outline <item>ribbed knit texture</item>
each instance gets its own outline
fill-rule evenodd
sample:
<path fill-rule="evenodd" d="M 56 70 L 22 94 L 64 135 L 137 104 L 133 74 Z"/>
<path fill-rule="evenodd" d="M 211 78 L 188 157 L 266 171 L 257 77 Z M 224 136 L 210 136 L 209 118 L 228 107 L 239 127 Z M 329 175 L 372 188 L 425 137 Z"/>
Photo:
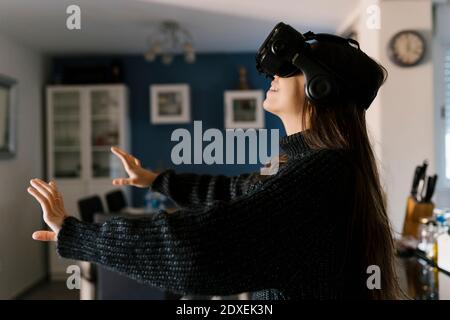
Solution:
<path fill-rule="evenodd" d="M 304 132 L 285 137 L 279 142 L 290 160 L 274 175 L 262 178 L 255 174 L 247 174 L 234 177 L 186 174 L 177 174 L 171 170 L 161 173 L 154 182 L 153 189 L 167 195 L 181 207 L 179 211 L 170 214 L 162 212 L 140 219 L 114 218 L 100 225 L 81 222 L 72 217 L 65 220 L 58 236 L 57 250 L 62 257 L 95 262 L 140 281 L 178 293 L 208 295 L 228 295 L 244 292 L 254 292 L 254 299 L 335 299 L 357 297 L 365 284 L 364 278 L 346 270 L 344 265 L 352 265 L 353 256 L 347 253 L 346 236 L 351 209 L 352 177 L 352 168 L 343 153 L 337 150 L 312 150 L 305 144 Z"/>

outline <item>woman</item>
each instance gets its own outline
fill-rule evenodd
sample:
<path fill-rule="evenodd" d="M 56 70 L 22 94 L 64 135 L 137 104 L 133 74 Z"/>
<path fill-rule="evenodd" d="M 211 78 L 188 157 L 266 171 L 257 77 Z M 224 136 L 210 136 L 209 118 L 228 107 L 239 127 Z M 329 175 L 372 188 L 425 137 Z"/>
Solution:
<path fill-rule="evenodd" d="M 359 88 L 350 101 L 337 101 L 327 106 L 316 106 L 305 97 L 303 74 L 299 74 L 286 78 L 274 77 L 263 107 L 281 119 L 288 135 L 279 142 L 284 152 L 279 171 L 271 176 L 248 174 L 232 177 L 186 174 L 177 174 L 170 170 L 159 174 L 143 169 L 137 159 L 115 147 L 112 151 L 121 159 L 129 177 L 112 181 L 116 185 L 131 185 L 143 188 L 150 187 L 169 196 L 181 209 L 171 215 L 163 212 L 141 219 L 114 218 L 101 225 L 86 223 L 68 216 L 55 183 L 33 179 L 28 190 L 42 206 L 44 219 L 52 231 L 38 231 L 33 234 L 34 240 L 57 241 L 57 250 L 62 257 L 95 262 L 143 282 L 183 294 L 228 295 L 243 292 L 254 292 L 254 299 L 393 299 L 397 297 L 397 281 L 393 265 L 394 245 L 376 164 L 366 130 L 364 101 L 376 92 L 385 80 L 385 70 L 359 49 L 330 42 L 318 42 L 313 47 L 314 56 L 324 62 L 344 79 Z M 379 266 L 381 273 L 381 289 L 368 289 L 368 267 L 372 265 Z"/>

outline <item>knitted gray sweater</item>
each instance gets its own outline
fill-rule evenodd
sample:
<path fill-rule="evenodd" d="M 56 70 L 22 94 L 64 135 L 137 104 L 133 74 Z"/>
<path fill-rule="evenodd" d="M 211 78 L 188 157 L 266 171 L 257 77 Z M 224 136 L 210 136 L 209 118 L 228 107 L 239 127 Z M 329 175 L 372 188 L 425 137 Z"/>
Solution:
<path fill-rule="evenodd" d="M 313 150 L 306 145 L 303 132 L 282 138 L 280 144 L 290 160 L 276 174 L 263 179 L 256 174 L 246 174 L 234 177 L 187 174 L 176 174 L 170 170 L 161 173 L 154 182 L 153 189 L 165 194 L 178 204 L 180 210 L 174 213 L 161 212 L 139 219 L 113 218 L 101 225 L 82 222 L 72 217 L 66 218 L 58 236 L 57 251 L 63 257 L 97 263 L 142 282 L 182 294 L 219 295 L 229 295 L 244 292 L 258 292 L 253 297 L 260 299 L 334 299 L 361 297 L 364 292 L 365 279 L 357 263 L 359 257 L 350 251 L 347 239 L 353 188 L 353 169 L 343 152 L 336 150 Z"/>

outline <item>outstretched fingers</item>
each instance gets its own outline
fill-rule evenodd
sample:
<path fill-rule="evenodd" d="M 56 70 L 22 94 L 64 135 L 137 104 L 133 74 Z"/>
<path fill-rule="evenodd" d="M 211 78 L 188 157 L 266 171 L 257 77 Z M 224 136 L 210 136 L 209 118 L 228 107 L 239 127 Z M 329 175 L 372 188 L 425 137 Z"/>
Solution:
<path fill-rule="evenodd" d="M 44 214 L 46 214 L 51 210 L 51 206 L 49 200 L 42 194 L 36 189 L 33 187 L 29 187 L 27 190 L 39 203 L 41 206 L 44 212 Z"/>
<path fill-rule="evenodd" d="M 131 156 L 124 151 L 119 148 L 116 147 L 112 147 L 111 149 L 112 153 L 116 155 L 122 162 L 125 169 L 128 170 L 130 169 L 131 161 L 130 161 Z"/>
<path fill-rule="evenodd" d="M 62 196 L 59 191 L 55 182 L 53 181 L 52 180 L 49 184 L 49 188 L 50 187 L 56 204 L 62 209 L 64 208 L 64 204 Z"/>
<path fill-rule="evenodd" d="M 30 182 L 34 189 L 35 189 L 40 192 L 39 193 L 45 197 L 46 197 L 50 204 L 51 205 L 53 205 L 54 199 L 54 197 L 50 186 L 43 181 L 39 179 L 32 179 Z"/>

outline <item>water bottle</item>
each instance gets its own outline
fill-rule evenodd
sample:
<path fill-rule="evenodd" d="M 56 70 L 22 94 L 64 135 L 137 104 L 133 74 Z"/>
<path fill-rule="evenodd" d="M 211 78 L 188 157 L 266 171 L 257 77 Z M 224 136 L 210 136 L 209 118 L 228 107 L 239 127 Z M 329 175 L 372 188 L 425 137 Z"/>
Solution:
<path fill-rule="evenodd" d="M 152 191 L 150 187 L 146 193 L 145 200 L 145 204 L 146 210 L 148 213 L 152 213 L 157 212 L 161 210 L 165 210 L 166 209 L 166 205 L 165 203 L 167 199 L 168 198 L 158 192 Z"/>
<path fill-rule="evenodd" d="M 151 187 L 150 189 L 149 187 L 145 196 L 145 206 L 146 212 L 151 213 L 153 212 L 153 205 L 152 203 L 153 199 Z"/>
<path fill-rule="evenodd" d="M 436 220 L 438 224 L 438 230 L 436 238 L 435 249 L 435 261 L 439 267 L 447 271 L 450 271 L 450 242 L 449 227 L 446 216 L 445 212 L 441 212 L 436 215 Z"/>

